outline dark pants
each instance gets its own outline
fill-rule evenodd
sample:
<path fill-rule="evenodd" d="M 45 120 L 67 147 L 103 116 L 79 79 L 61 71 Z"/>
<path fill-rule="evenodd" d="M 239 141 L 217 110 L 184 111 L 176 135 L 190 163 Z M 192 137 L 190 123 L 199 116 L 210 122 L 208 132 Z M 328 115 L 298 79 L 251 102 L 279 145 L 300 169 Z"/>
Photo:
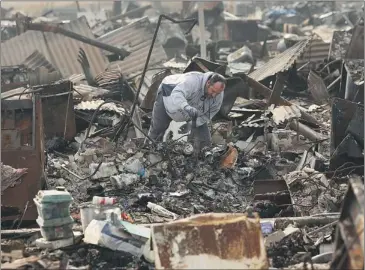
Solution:
<path fill-rule="evenodd" d="M 164 105 L 162 91 L 156 96 L 156 98 L 153 109 L 152 115 L 152 119 L 151 124 L 148 135 L 157 142 L 161 142 L 165 133 L 169 126 L 172 120 L 167 113 Z M 200 148 L 211 145 L 211 135 L 207 123 L 206 123 L 196 128 L 196 130 L 194 133 L 194 138 L 190 136 L 189 140 L 198 140 Z"/>

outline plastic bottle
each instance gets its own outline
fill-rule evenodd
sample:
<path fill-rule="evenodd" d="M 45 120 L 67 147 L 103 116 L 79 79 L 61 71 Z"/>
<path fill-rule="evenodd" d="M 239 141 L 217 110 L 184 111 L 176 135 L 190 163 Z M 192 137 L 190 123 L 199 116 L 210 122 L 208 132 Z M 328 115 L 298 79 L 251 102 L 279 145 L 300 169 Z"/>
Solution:
<path fill-rule="evenodd" d="M 92 202 L 95 205 L 113 205 L 117 203 L 117 199 L 116 198 L 108 197 L 104 197 L 94 196 Z"/>
<path fill-rule="evenodd" d="M 175 213 L 171 212 L 163 207 L 159 205 L 149 202 L 147 203 L 147 207 L 157 214 L 168 218 L 177 219 L 177 215 Z"/>

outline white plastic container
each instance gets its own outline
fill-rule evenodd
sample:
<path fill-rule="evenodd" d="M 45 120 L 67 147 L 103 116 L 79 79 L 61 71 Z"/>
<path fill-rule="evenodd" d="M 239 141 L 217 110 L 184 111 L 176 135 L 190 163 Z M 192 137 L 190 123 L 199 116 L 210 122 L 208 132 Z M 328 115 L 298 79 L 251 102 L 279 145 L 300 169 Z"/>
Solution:
<path fill-rule="evenodd" d="M 47 222 L 41 218 L 39 216 L 36 221 L 40 228 L 41 233 L 42 237 L 49 241 L 52 241 L 62 239 L 66 239 L 72 237 L 73 237 L 73 232 L 72 228 L 74 223 L 72 220 L 72 222 L 56 226 L 45 226 Z"/>
<path fill-rule="evenodd" d="M 38 214 L 42 219 L 47 220 L 52 219 L 67 218 L 70 214 L 70 205 L 73 200 L 69 192 L 65 191 L 53 190 L 42 190 L 38 192 L 38 193 L 34 199 L 33 199 L 37 207 Z"/>

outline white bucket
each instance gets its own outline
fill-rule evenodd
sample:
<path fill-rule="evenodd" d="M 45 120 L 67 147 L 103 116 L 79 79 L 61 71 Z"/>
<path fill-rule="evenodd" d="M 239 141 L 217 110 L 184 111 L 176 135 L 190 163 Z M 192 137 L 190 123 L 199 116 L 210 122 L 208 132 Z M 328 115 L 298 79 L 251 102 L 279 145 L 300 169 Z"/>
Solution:
<path fill-rule="evenodd" d="M 87 227 L 90 223 L 95 217 L 96 215 L 95 210 L 95 206 L 91 204 L 85 204 L 81 206 L 80 205 L 80 210 L 82 227 L 84 234 Z"/>

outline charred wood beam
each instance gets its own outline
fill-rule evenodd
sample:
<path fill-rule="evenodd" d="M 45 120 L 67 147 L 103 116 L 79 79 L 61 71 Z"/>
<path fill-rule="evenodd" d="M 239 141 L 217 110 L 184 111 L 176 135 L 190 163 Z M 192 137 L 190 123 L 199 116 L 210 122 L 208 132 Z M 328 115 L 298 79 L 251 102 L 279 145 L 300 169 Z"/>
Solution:
<path fill-rule="evenodd" d="M 269 99 L 272 94 L 272 90 L 259 82 L 255 80 L 244 74 L 242 74 L 243 79 L 248 83 L 248 85 L 252 88 L 257 92 L 262 95 L 267 99 Z M 301 111 L 302 116 L 303 120 L 305 120 L 314 124 L 317 125 L 321 126 L 321 124 L 314 118 L 299 107 L 298 107 Z M 278 101 L 279 103 L 278 105 L 288 106 L 292 106 L 293 104 L 287 100 L 281 97 Z"/>

